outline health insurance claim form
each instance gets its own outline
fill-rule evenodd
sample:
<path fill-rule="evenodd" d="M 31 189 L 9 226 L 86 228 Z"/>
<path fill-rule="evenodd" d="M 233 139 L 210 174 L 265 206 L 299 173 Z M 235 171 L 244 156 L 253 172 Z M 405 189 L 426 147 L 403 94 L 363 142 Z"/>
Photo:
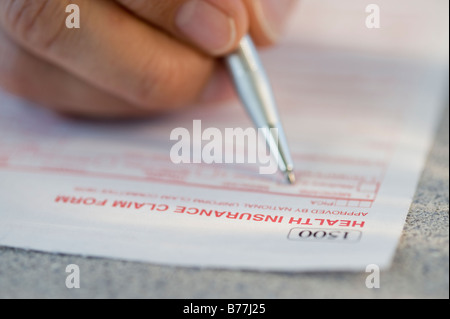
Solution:
<path fill-rule="evenodd" d="M 371 263 L 385 268 L 390 265 L 442 107 L 442 89 L 446 79 L 445 48 L 445 8 L 437 1 L 378 1 L 381 11 L 381 29 L 365 28 L 365 1 L 305 1 L 293 18 L 287 35 L 278 47 L 264 52 L 262 56 L 272 80 L 296 167 L 298 181 L 295 186 L 286 185 L 282 177 L 258 175 L 258 165 L 204 164 L 175 165 L 170 161 L 169 154 L 174 142 L 169 139 L 172 129 L 179 127 L 192 128 L 193 120 L 202 120 L 202 128 L 252 127 L 240 103 L 236 100 L 209 107 L 197 107 L 173 116 L 147 121 L 116 123 L 84 122 L 63 118 L 4 93 L 0 97 L 0 245 L 50 252 L 86 255 L 182 266 L 292 271 L 315 270 L 363 270 Z"/>

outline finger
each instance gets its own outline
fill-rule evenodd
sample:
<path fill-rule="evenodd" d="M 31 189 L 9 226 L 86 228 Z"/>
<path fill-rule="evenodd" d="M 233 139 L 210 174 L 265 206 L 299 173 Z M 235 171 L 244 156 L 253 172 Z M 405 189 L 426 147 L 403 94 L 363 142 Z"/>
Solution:
<path fill-rule="evenodd" d="M 15 44 L 0 31 L 0 87 L 12 93 L 62 113 L 79 116 L 109 118 L 140 117 L 153 114 L 147 110 L 139 109 L 120 99 L 96 88 L 91 86 L 61 69 L 29 53 Z"/>
<path fill-rule="evenodd" d="M 52 63 L 56 64 L 94 86 L 119 97 L 131 104 L 150 110 L 162 110 L 186 105 L 198 99 L 214 69 L 216 63 L 212 59 L 176 41 L 162 32 L 154 29 L 124 10 L 114 2 L 107 0 L 80 0 L 71 2 L 79 5 L 82 16 L 80 29 L 66 29 L 65 24 L 66 15 L 64 1 L 36 0 L 2 0 L 0 4 L 0 23 L 13 39 L 35 54 Z"/>
<path fill-rule="evenodd" d="M 282 33 L 285 24 L 290 13 L 294 8 L 298 1 L 296 0 L 243 0 L 248 10 L 250 22 L 250 32 L 256 44 L 262 46 L 272 45 L 277 42 Z"/>
<path fill-rule="evenodd" d="M 60 68 L 29 53 L 11 41 L 0 29 L 0 87 L 14 94 L 63 114 L 80 117 L 109 119 L 138 118 L 157 115 L 162 112 L 138 108 L 113 95 L 92 86 Z M 200 97 L 199 103 L 217 102 L 230 98 L 234 92 L 228 75 L 222 66 L 218 65 L 209 83 Z"/>
<path fill-rule="evenodd" d="M 136 14 L 147 21 L 163 29 L 179 39 L 187 41 L 208 53 L 214 55 L 222 55 L 229 52 L 238 45 L 239 41 L 248 30 L 248 20 L 245 7 L 241 0 L 163 0 L 116 0 Z"/>

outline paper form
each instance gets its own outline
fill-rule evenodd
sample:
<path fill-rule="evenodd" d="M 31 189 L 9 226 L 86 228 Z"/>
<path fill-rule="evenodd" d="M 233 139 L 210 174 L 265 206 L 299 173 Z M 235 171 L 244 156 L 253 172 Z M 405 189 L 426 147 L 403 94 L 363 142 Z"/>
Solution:
<path fill-rule="evenodd" d="M 192 128 L 193 120 L 201 120 L 202 128 L 215 127 L 220 129 L 252 126 L 240 103 L 235 100 L 209 107 L 199 107 L 162 119 L 116 123 L 75 121 L 43 110 L 5 93 L 0 94 L 0 244 L 43 251 L 113 258 L 182 266 L 292 271 L 315 270 L 363 270 L 371 263 L 385 268 L 390 265 L 440 113 L 447 67 L 437 52 L 438 40 L 427 52 L 411 49 L 406 52 L 396 48 L 400 40 L 414 49 L 415 35 L 396 34 L 391 30 L 407 22 L 422 7 L 430 8 L 427 23 L 439 12 L 437 2 L 413 2 L 411 7 L 379 1 L 387 7 L 405 11 L 393 21 L 383 20 L 394 25 L 380 37 L 376 52 L 366 50 L 374 36 L 363 32 L 340 47 L 332 42 L 333 32 L 328 36 L 333 45 L 325 46 L 327 37 L 318 32 L 316 45 L 298 29 L 311 30 L 315 21 L 307 21 L 308 12 L 322 12 L 335 1 L 304 1 L 304 8 L 295 14 L 287 36 L 278 47 L 263 52 L 262 57 L 273 84 L 295 165 L 298 183 L 287 186 L 279 175 L 260 175 L 256 164 L 172 164 L 169 155 L 171 147 L 170 132 L 177 127 Z M 342 7 L 334 4 L 336 17 L 349 21 L 359 18 L 364 29 L 364 8 L 359 1 L 343 1 Z M 435 32 L 439 23 L 427 24 L 430 33 L 424 41 L 441 35 Z M 324 18 L 323 23 L 331 28 L 334 22 Z"/>

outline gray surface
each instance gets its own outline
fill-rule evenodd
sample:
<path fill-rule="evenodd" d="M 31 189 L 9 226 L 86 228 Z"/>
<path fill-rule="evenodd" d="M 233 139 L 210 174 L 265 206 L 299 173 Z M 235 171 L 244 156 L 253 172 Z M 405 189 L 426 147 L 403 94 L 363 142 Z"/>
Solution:
<path fill-rule="evenodd" d="M 442 121 L 407 218 L 403 234 L 391 269 L 381 272 L 381 289 L 367 289 L 365 285 L 366 273 L 276 273 L 228 271 L 224 270 L 206 270 L 187 268 L 165 267 L 146 264 L 62 255 L 57 255 L 0 247 L 0 298 L 449 298 L 449 118 L 448 107 L 443 114 Z M 65 269 L 68 264 L 76 264 L 80 266 L 81 274 L 81 288 L 69 290 L 65 286 L 66 273 Z"/>

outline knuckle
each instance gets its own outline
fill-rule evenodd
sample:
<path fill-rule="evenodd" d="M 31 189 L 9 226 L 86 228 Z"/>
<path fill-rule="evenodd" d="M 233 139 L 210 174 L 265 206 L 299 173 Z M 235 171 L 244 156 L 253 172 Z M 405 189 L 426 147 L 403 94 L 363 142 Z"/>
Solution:
<path fill-rule="evenodd" d="M 64 28 L 64 10 L 61 5 L 62 1 L 46 0 L 6 0 L 5 8 L 2 19 L 5 27 L 13 37 L 26 44 L 35 48 L 46 49 L 52 46 Z"/>
<path fill-rule="evenodd" d="M 182 69 L 177 61 L 168 59 L 160 59 L 157 65 L 150 63 L 141 69 L 140 74 L 136 77 L 137 81 L 136 89 L 134 93 L 138 106 L 145 109 L 165 108 L 170 107 L 175 104 L 179 104 L 185 97 L 181 89 L 183 86 L 181 79 L 185 80 Z"/>

